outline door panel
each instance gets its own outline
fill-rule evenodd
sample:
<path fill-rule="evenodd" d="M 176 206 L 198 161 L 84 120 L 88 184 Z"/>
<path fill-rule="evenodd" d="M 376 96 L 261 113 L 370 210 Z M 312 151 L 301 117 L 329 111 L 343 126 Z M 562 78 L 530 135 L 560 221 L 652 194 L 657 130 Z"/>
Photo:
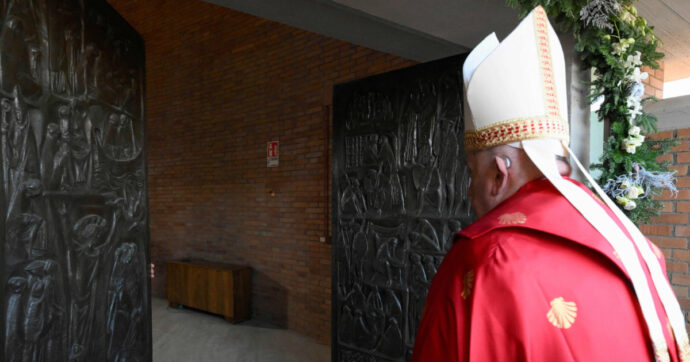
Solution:
<path fill-rule="evenodd" d="M 0 0 L 0 102 L 2 186 L 0 190 L 0 225 L 4 238 L 1 281 L 6 291 L 2 295 L 2 361 L 151 361 L 151 331 L 148 266 L 149 260 L 148 207 L 146 175 L 144 101 L 144 45 L 141 38 L 105 1 L 67 0 Z"/>
<path fill-rule="evenodd" d="M 461 55 L 337 86 L 334 90 L 333 179 L 333 361 L 403 361 L 410 357 L 419 320 L 429 285 L 443 257 L 451 246 L 452 236 L 472 219 L 467 194 L 470 178 L 466 168 L 463 142 Z"/>

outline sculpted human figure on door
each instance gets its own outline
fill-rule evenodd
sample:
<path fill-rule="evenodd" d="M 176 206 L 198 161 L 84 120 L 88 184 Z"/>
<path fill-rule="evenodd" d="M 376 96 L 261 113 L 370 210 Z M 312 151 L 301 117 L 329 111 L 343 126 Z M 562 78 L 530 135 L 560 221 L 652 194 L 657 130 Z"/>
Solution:
<path fill-rule="evenodd" d="M 144 147 L 143 78 L 143 41 L 104 1 L 50 0 L 0 1 L 0 147 L 4 236 L 0 261 L 0 279 L 7 291 L 2 298 L 3 311 L 0 315 L 6 336 L 0 356 L 0 361 L 84 361 L 145 360 L 150 354 L 146 251 L 148 244 Z M 116 118 L 112 137 L 106 136 L 110 114 Z M 107 150 L 103 148 L 105 138 L 109 138 Z"/>
<path fill-rule="evenodd" d="M 141 270 L 136 261 L 137 246 L 133 243 L 122 243 L 115 252 L 115 258 L 110 276 L 108 290 L 108 313 L 107 317 L 108 343 L 108 358 L 114 358 L 123 351 L 131 348 L 136 342 L 136 332 L 142 316 L 141 293 L 137 284 L 140 274 L 136 271 Z"/>
<path fill-rule="evenodd" d="M 9 169 L 7 173 L 9 180 L 9 198 L 16 198 L 22 183 L 27 179 L 38 179 L 39 172 L 35 133 L 32 126 L 27 117 L 27 107 L 24 101 L 20 88 L 16 86 L 13 91 L 13 96 L 10 102 L 4 101 L 2 105 L 3 107 L 3 113 L 7 118 L 3 120 L 7 125 L 7 139 L 3 148 L 8 156 L 7 163 L 2 166 Z"/>
<path fill-rule="evenodd" d="M 114 208 L 110 224 L 110 230 L 106 236 L 106 232 L 108 221 L 99 215 L 86 215 L 75 223 L 70 234 L 70 249 L 68 253 L 70 289 L 73 296 L 70 312 L 70 338 L 72 342 L 72 358 L 78 362 L 85 358 L 81 351 L 87 351 L 91 338 L 91 332 L 94 327 L 94 312 L 96 295 L 102 288 L 98 282 L 97 274 L 101 260 L 100 256 L 105 253 L 110 246 L 114 236 L 120 212 L 119 208 Z"/>
<path fill-rule="evenodd" d="M 459 107 L 453 100 L 461 99 L 459 82 L 452 83 L 448 79 L 458 75 L 457 64 L 447 76 L 436 73 L 425 78 L 415 72 L 386 83 L 377 78 L 368 89 L 365 81 L 344 85 L 333 94 L 342 94 L 342 103 L 334 102 L 334 156 L 337 172 L 334 176 L 336 227 L 338 246 L 334 247 L 337 291 L 334 296 L 337 331 L 334 347 L 339 361 L 402 360 L 409 357 L 429 281 L 436 272 L 438 263 L 448 246 L 443 238 L 449 225 L 460 226 L 459 210 L 465 195 L 459 185 L 461 172 L 454 157 L 459 157 L 458 136 L 462 131 Z"/>

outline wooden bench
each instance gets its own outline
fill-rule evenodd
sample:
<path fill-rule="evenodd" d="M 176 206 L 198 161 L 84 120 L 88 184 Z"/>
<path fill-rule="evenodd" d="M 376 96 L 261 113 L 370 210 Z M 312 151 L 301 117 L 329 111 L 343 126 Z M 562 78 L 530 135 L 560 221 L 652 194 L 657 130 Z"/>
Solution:
<path fill-rule="evenodd" d="M 233 323 L 250 318 L 251 284 L 251 267 L 198 260 L 166 261 L 167 277 L 167 295 L 170 306 L 176 307 L 182 305 L 216 314 L 223 315 L 227 321 Z"/>

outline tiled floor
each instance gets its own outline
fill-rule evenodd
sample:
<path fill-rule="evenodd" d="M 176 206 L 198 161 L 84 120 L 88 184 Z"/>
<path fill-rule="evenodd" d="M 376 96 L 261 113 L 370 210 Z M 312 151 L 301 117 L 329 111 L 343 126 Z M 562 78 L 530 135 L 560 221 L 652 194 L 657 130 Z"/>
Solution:
<path fill-rule="evenodd" d="M 222 317 L 188 309 L 169 308 L 166 299 L 152 298 L 153 337 L 153 362 L 241 362 L 306 361 L 330 361 L 330 347 L 288 330 L 259 326 L 252 321 L 235 324 L 228 323 Z"/>

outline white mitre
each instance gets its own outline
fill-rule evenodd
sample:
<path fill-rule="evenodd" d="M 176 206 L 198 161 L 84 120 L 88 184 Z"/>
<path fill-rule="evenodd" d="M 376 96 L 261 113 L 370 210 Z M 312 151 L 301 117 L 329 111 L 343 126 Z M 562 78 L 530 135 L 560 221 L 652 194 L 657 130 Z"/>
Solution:
<path fill-rule="evenodd" d="M 663 271 L 648 242 L 639 230 L 605 194 L 568 148 L 569 134 L 565 61 L 561 45 L 543 9 L 540 5 L 532 11 L 503 42 L 499 42 L 495 34 L 489 35 L 468 55 L 463 66 L 465 97 L 465 150 L 476 151 L 502 145 L 509 145 L 522 148 L 534 164 L 554 186 L 611 245 L 619 257 L 630 278 L 647 326 L 657 360 L 669 360 L 669 354 L 661 323 L 657 313 L 666 314 L 673 330 L 680 353 L 690 361 L 690 347 L 683 314 Z M 568 153 L 624 227 L 620 227 L 597 201 L 573 183 L 562 178 L 558 170 L 555 156 Z M 653 301 L 656 293 L 665 308 L 658 312 Z M 645 267 L 649 270 L 654 287 L 650 286 L 644 271 Z"/>
<path fill-rule="evenodd" d="M 563 155 L 560 141 L 569 142 L 565 62 L 563 52 L 558 38 L 541 8 L 537 8 L 529 14 L 503 42 L 499 43 L 495 34 L 489 35 L 469 54 L 463 66 L 463 74 L 466 98 L 465 117 L 465 146 L 469 151 L 505 144 L 519 145 L 515 142 L 530 139 L 554 139 L 554 151 Z"/>

